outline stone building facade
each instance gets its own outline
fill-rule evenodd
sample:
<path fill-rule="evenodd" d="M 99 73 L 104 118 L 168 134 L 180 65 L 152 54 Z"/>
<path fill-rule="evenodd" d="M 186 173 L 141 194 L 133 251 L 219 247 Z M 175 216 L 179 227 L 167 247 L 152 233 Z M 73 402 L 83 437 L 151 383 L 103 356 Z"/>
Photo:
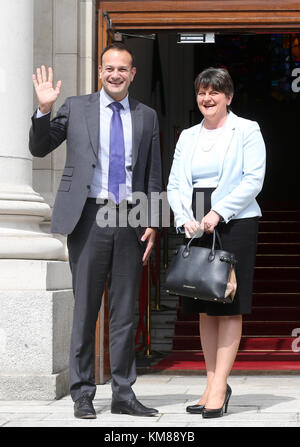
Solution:
<path fill-rule="evenodd" d="M 96 0 L 14 0 L 0 3 L 0 50 L 1 54 L 0 71 L 1 124 L 0 129 L 0 399 L 49 399 L 58 398 L 68 392 L 68 360 L 73 304 L 73 295 L 71 289 L 71 276 L 67 259 L 66 242 L 63 236 L 50 234 L 49 227 L 52 206 L 65 161 L 65 146 L 42 159 L 33 159 L 28 149 L 28 135 L 31 117 L 37 105 L 31 77 L 36 67 L 43 64 L 54 67 L 55 78 L 63 81 L 61 96 L 55 105 L 54 113 L 67 96 L 89 93 L 95 88 L 95 30 Z"/>

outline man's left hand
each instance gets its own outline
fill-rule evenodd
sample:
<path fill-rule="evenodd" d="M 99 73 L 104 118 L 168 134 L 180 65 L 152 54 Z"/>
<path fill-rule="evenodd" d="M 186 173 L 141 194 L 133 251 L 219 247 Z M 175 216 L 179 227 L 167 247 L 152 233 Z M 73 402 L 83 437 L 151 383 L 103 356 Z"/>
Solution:
<path fill-rule="evenodd" d="M 144 253 L 142 261 L 144 266 L 146 265 L 149 257 L 151 253 L 154 243 L 156 235 L 156 230 L 152 228 L 147 228 L 145 232 L 141 238 L 141 241 L 146 242 L 144 241 L 148 241 L 145 252 Z"/>

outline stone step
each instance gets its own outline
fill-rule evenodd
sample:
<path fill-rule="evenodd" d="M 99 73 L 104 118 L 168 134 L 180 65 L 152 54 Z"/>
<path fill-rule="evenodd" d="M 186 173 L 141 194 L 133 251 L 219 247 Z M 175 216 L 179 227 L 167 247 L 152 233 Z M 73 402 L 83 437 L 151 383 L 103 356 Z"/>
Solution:
<path fill-rule="evenodd" d="M 158 340 L 167 338 L 165 339 L 173 338 L 174 334 L 174 326 L 169 328 L 162 325 L 158 325 L 160 326 L 152 327 L 151 330 L 151 339 L 153 336 L 153 338 Z"/>
<path fill-rule="evenodd" d="M 177 319 L 177 312 L 175 311 L 152 311 L 151 314 L 151 321 L 157 325 L 160 324 L 164 325 L 168 327 L 172 326 Z"/>

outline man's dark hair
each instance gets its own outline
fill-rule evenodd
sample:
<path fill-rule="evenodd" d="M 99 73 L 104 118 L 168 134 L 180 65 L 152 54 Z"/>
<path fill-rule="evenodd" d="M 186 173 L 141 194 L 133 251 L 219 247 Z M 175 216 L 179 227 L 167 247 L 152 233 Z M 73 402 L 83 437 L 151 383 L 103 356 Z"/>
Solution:
<path fill-rule="evenodd" d="M 120 51 L 125 51 L 129 53 L 131 57 L 132 60 L 131 65 L 133 67 L 135 63 L 134 56 L 131 50 L 122 43 L 120 42 L 113 42 L 103 49 L 100 59 L 102 66 L 103 61 L 102 60 L 105 53 L 110 50 L 113 49 Z"/>

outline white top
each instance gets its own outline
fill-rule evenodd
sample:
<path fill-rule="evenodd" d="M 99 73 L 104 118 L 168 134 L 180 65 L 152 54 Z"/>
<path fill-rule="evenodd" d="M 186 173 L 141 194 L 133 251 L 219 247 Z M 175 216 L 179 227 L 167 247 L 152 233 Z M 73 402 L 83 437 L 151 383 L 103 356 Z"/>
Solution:
<path fill-rule="evenodd" d="M 200 133 L 197 146 L 194 153 L 192 161 L 192 175 L 193 187 L 214 188 L 218 186 L 218 167 L 219 157 L 216 144 L 222 133 L 223 127 L 215 129 L 207 129 L 203 126 Z"/>
<path fill-rule="evenodd" d="M 219 169 L 218 187 L 211 194 L 211 207 L 222 216 L 226 223 L 235 218 L 247 218 L 261 215 L 261 210 L 255 198 L 262 189 L 265 171 L 266 152 L 264 141 L 257 122 L 239 117 L 230 111 L 224 125 L 224 129 L 217 144 L 218 149 Z M 192 161 L 198 140 L 200 131 L 204 123 L 204 119 L 200 124 L 191 127 L 182 131 L 177 142 L 167 188 L 168 200 L 174 213 L 176 227 L 180 227 L 188 221 L 194 219 L 192 208 L 192 192 L 193 188 L 192 175 Z"/>

